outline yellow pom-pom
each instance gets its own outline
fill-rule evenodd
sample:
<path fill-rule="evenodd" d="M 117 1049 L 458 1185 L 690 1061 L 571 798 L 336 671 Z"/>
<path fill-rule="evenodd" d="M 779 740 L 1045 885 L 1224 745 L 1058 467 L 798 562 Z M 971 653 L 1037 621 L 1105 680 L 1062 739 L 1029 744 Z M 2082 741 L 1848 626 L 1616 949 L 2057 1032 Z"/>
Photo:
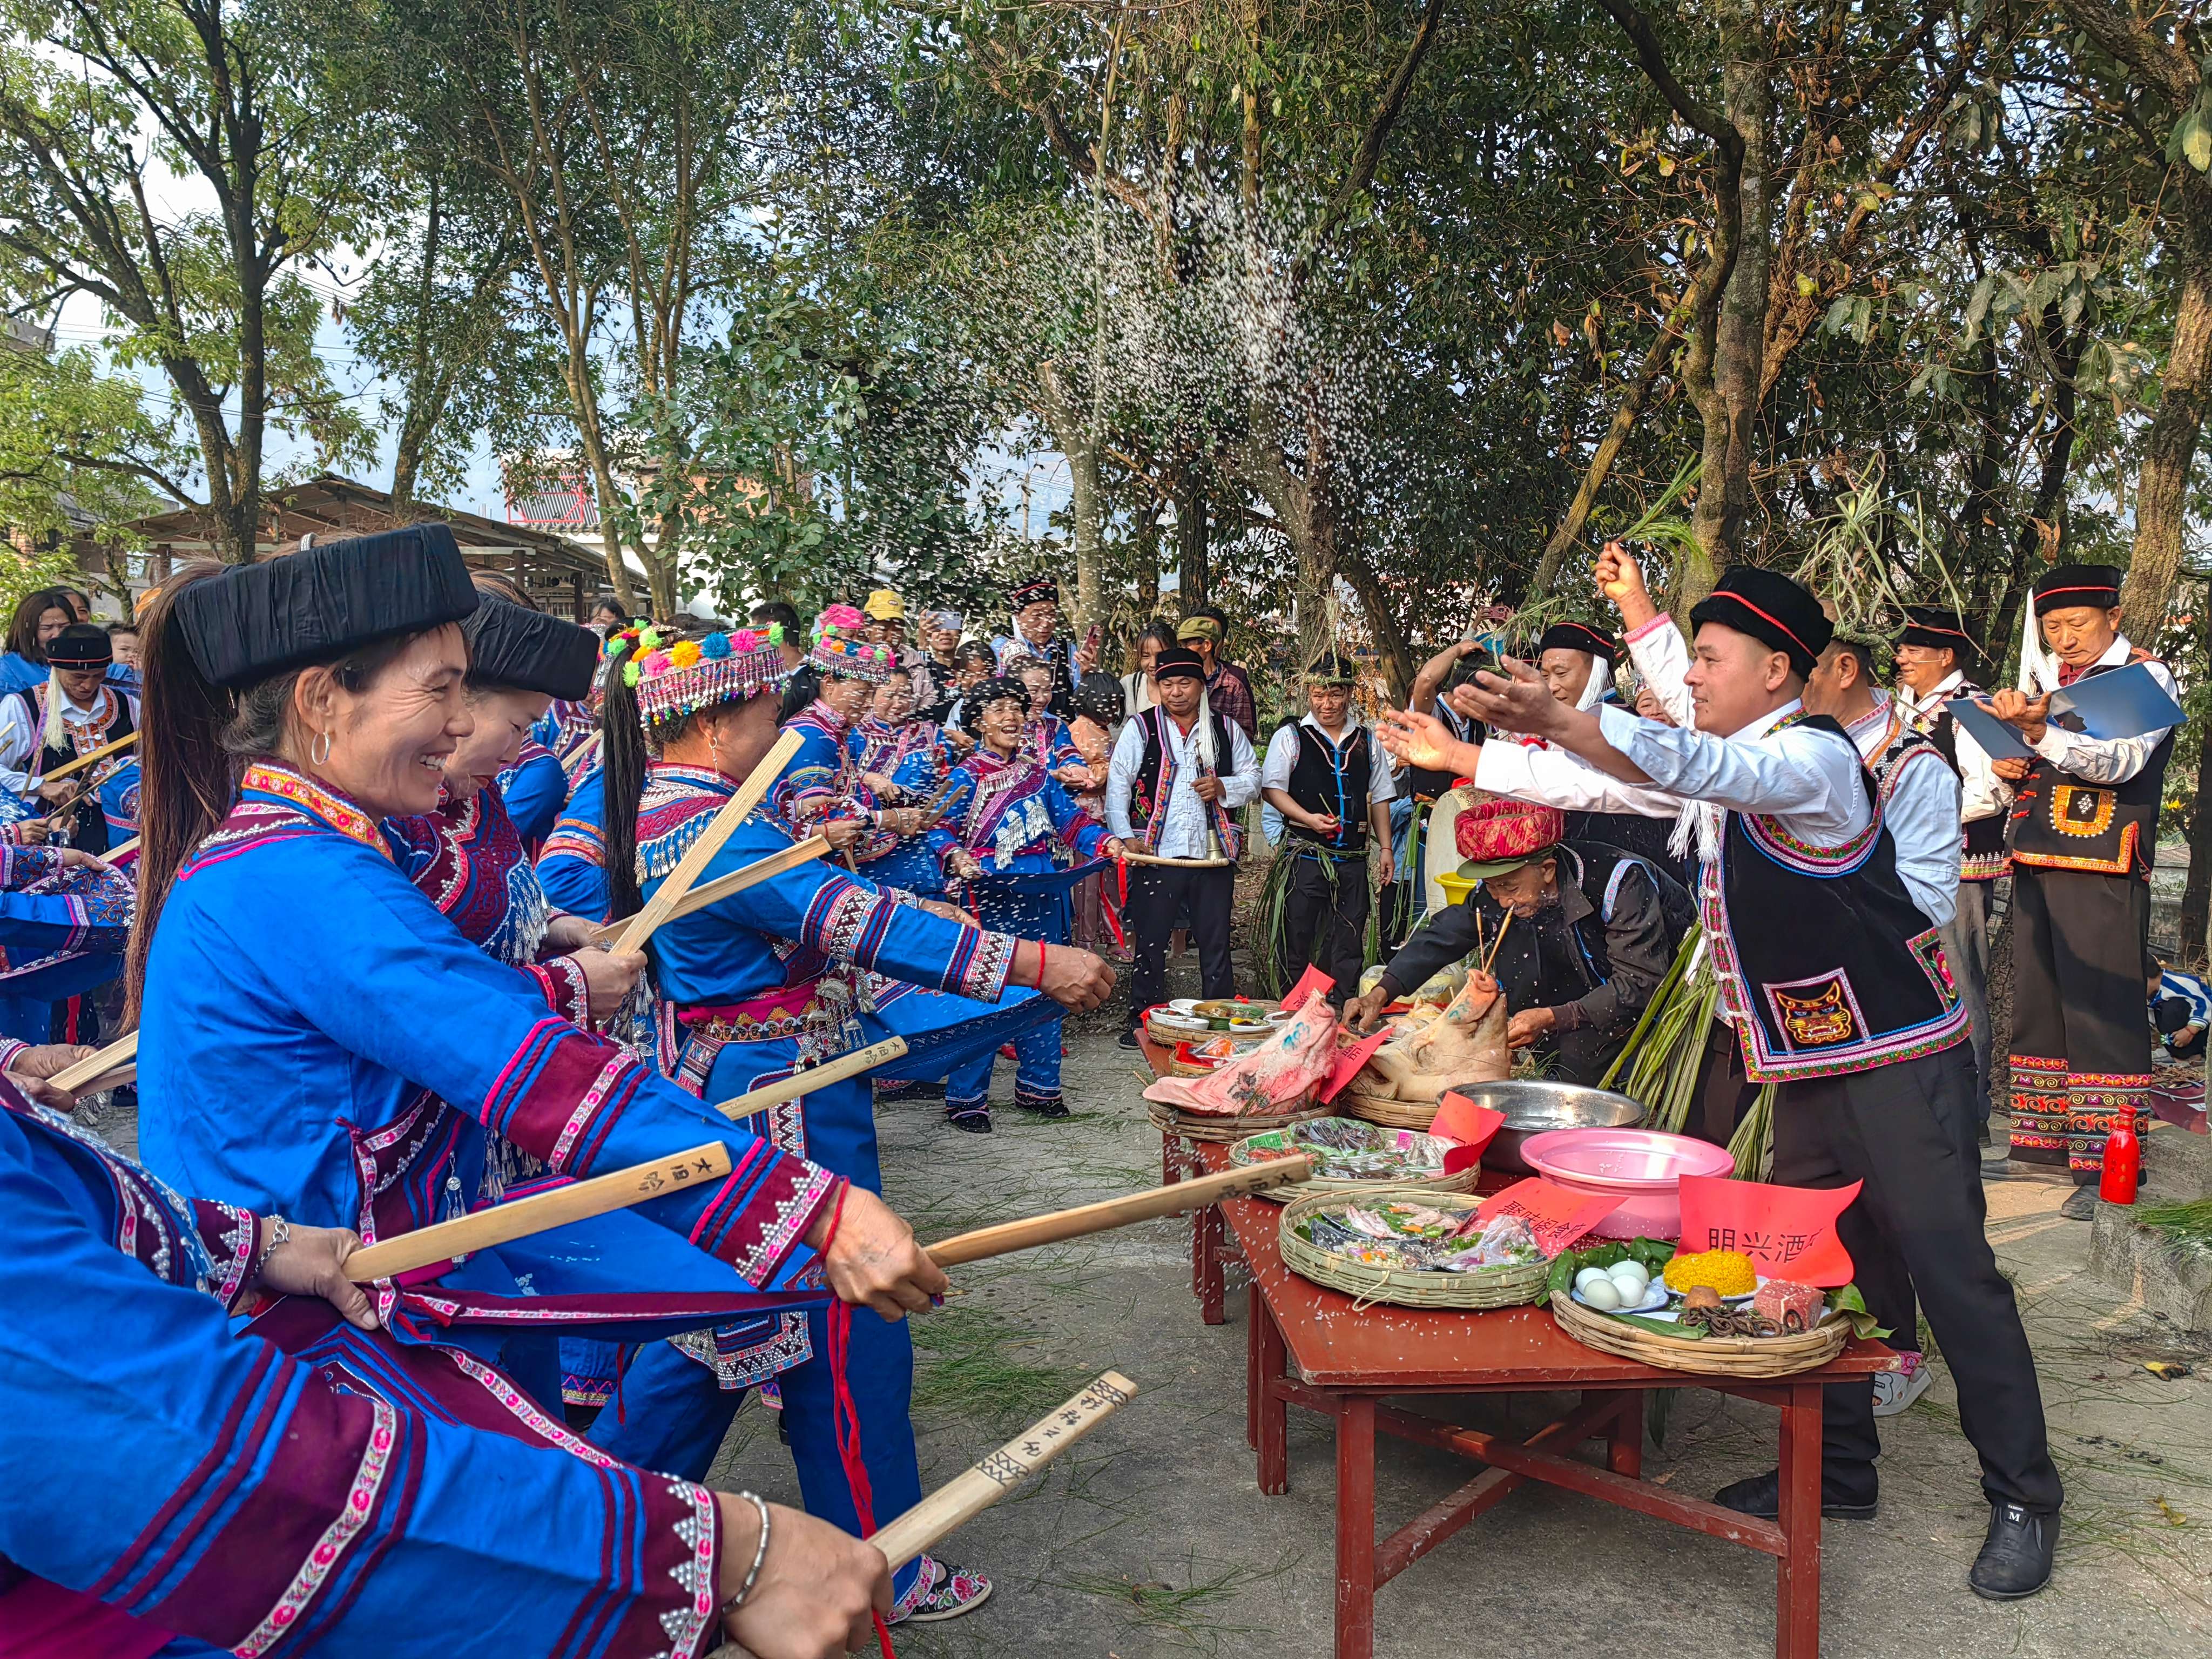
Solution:
<path fill-rule="evenodd" d="M 700 658 L 700 647 L 696 641 L 687 640 L 679 642 L 671 649 L 670 655 L 672 662 L 678 669 L 688 668 L 696 664 Z"/>
<path fill-rule="evenodd" d="M 1723 1297 L 1749 1294 L 1757 1289 L 1756 1270 L 1748 1257 L 1733 1250 L 1716 1249 L 1686 1255 L 1679 1254 L 1666 1264 L 1662 1273 L 1668 1288 L 1680 1294 L 1697 1285 L 1707 1285 Z"/>

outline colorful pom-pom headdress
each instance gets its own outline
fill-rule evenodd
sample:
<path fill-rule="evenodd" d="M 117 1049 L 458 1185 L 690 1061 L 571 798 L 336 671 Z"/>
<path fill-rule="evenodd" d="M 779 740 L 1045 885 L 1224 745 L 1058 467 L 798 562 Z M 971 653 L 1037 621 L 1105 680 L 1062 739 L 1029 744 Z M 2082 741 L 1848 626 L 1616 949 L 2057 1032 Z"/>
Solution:
<path fill-rule="evenodd" d="M 698 710 L 743 701 L 764 692 L 780 691 L 789 676 L 780 651 L 784 629 L 777 624 L 689 639 L 650 625 L 617 631 L 609 636 L 603 653 L 637 696 L 641 724 L 648 734 L 672 727 Z"/>
<path fill-rule="evenodd" d="M 869 642 L 865 635 L 870 621 L 858 608 L 836 604 L 825 609 L 814 622 L 808 662 L 824 675 L 857 680 L 873 685 L 886 684 L 900 672 L 896 653 L 887 646 Z"/>

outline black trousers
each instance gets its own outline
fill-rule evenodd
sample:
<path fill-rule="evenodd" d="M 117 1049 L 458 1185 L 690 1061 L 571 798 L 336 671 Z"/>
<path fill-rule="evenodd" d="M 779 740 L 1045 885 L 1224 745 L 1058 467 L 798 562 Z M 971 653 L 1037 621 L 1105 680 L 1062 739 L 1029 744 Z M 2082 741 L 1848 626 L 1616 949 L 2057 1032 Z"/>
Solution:
<path fill-rule="evenodd" d="M 2105 1137 L 2124 1121 L 2140 1135 L 2148 1130 L 2152 1069 L 2144 959 L 2150 904 L 2148 884 L 2137 878 L 2022 866 L 2014 867 L 2010 1158 L 2021 1162 L 2067 1165 L 2082 1181 L 2101 1171 Z"/>
<path fill-rule="evenodd" d="M 1334 857 L 1287 840 L 1279 856 L 1290 860 L 1283 880 L 1281 923 L 1274 968 L 1278 981 L 1286 992 L 1310 964 L 1332 975 L 1336 983 L 1333 1000 L 1338 1004 L 1358 994 L 1359 978 L 1364 966 L 1365 933 L 1370 905 L 1367 853 Z"/>
<path fill-rule="evenodd" d="M 1188 909 L 1192 940 L 1199 954 L 1202 995 L 1222 999 L 1236 994 L 1231 951 L 1231 919 L 1236 871 L 1233 866 L 1180 869 L 1167 866 L 1131 865 L 1125 913 L 1133 951 L 1129 1021 L 1132 1027 L 1140 1022 L 1144 1011 L 1164 1000 L 1165 954 L 1179 915 Z"/>
<path fill-rule="evenodd" d="M 1956 1382 L 1962 1428 L 1980 1457 L 1984 1495 L 2039 1512 L 2055 1512 L 2063 1494 L 2050 1455 L 2036 1370 L 2009 1282 L 1999 1273 L 1986 1233 L 1970 1046 L 1962 1042 L 1936 1054 L 1848 1074 L 1781 1085 L 1774 1103 L 1776 1183 L 1826 1188 L 1863 1181 L 1862 1193 L 1838 1220 L 1838 1235 L 1855 1261 L 1855 1280 L 1876 1320 L 1902 1338 L 1913 1330 L 1919 1305 Z M 1874 1461 L 1880 1452 L 1869 1378 L 1826 1389 L 1822 1474 L 1828 1492 L 1848 1501 L 1871 1501 L 1877 1487 Z"/>

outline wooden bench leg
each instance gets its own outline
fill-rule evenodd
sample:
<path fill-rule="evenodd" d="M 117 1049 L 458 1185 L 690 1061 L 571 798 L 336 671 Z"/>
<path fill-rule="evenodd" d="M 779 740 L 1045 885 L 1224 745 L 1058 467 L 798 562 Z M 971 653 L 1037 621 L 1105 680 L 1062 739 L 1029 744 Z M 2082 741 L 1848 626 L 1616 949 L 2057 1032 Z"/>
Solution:
<path fill-rule="evenodd" d="M 1778 1523 L 1788 1542 L 1778 1561 L 1777 1659 L 1819 1659 L 1822 1410 L 1824 1389 L 1818 1383 L 1797 1382 L 1789 1386 L 1789 1400 L 1781 1411 Z"/>
<path fill-rule="evenodd" d="M 1208 1206 L 1194 1214 L 1194 1262 L 1199 1279 L 1194 1287 L 1201 1304 L 1202 1322 L 1212 1327 L 1224 1323 L 1224 1221 L 1218 1206 Z"/>
<path fill-rule="evenodd" d="M 1643 1389 L 1623 1390 L 1620 1397 L 1620 1410 L 1607 1432 L 1607 1468 L 1613 1473 L 1632 1478 L 1640 1478 L 1646 1395 Z"/>
<path fill-rule="evenodd" d="M 1286 1433 L 1287 1406 L 1270 1385 L 1284 1374 L 1286 1360 L 1285 1343 L 1273 1315 L 1255 1283 L 1249 1303 L 1258 1347 L 1255 1411 L 1255 1443 L 1258 1489 L 1265 1495 L 1281 1495 L 1288 1492 Z"/>
<path fill-rule="evenodd" d="M 1371 1395 L 1343 1396 L 1336 1423 L 1337 1496 L 1335 1659 L 1373 1659 L 1374 1639 L 1375 1559 L 1375 1400 Z"/>
<path fill-rule="evenodd" d="M 1263 1379 L 1261 1334 L 1265 1315 L 1258 1287 L 1255 1283 L 1248 1289 L 1247 1331 L 1247 1443 L 1256 1451 L 1259 1444 L 1259 1427 Z"/>

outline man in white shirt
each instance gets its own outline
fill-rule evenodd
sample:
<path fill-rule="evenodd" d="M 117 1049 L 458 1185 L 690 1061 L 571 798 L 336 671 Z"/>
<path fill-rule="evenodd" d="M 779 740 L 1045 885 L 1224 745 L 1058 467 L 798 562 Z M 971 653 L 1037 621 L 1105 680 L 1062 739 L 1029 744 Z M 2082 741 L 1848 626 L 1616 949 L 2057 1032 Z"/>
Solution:
<path fill-rule="evenodd" d="M 1966 665 L 1978 658 L 1978 647 L 1959 613 L 1929 605 L 1906 606 L 1907 623 L 1895 653 L 1899 687 L 1896 701 L 1905 719 L 1942 751 L 1958 774 L 1963 846 L 1954 915 L 1943 933 L 1945 954 L 1972 1017 L 1977 1082 L 1975 1105 L 1986 1146 L 1990 1108 L 1992 1035 L 1987 1007 L 1988 925 L 1995 882 L 2010 872 L 2005 836 L 2012 797 L 2011 785 L 1997 775 L 1986 751 L 1950 714 L 1946 706 L 1952 699 L 1987 695 L 1966 675 Z"/>
<path fill-rule="evenodd" d="M 1206 998 L 1235 995 L 1230 938 L 1234 881 L 1242 836 L 1235 816 L 1261 789 L 1260 765 L 1242 728 L 1205 707 L 1205 666 L 1195 651 L 1170 647 L 1158 651 L 1151 669 L 1159 702 L 1122 725 L 1109 766 L 1104 811 L 1109 831 L 1128 848 L 1156 858 L 1194 861 L 1182 866 L 1139 862 L 1130 867 L 1127 906 L 1133 956 L 1129 1021 L 1120 1042 L 1134 1048 L 1144 1012 L 1164 999 L 1165 951 L 1179 911 L 1187 907 Z"/>
<path fill-rule="evenodd" d="M 1386 862 L 1392 848 L 1388 808 L 1396 792 L 1394 763 L 1376 737 L 1352 712 L 1353 671 L 1350 662 L 1331 651 L 1314 663 L 1306 676 L 1309 714 L 1277 729 L 1267 745 L 1261 779 L 1265 799 L 1285 819 L 1285 827 L 1262 906 L 1272 947 L 1270 969 L 1275 986 L 1285 991 L 1311 963 L 1333 975 L 1336 1006 L 1358 994 L 1371 896 L 1368 866 L 1377 848 Z"/>
<path fill-rule="evenodd" d="M 1813 597 L 1778 574 L 1735 566 L 1693 611 L 1696 660 L 1681 681 L 1700 730 L 1666 726 L 1612 706 L 1584 712 L 1559 703 L 1528 667 L 1480 679 L 1477 713 L 1501 730 L 1536 734 L 1637 792 L 1656 787 L 1692 802 L 1703 861 L 1699 900 L 1726 1009 L 1740 1034 L 1750 1079 L 1775 1083 L 1774 1180 L 1822 1188 L 1863 1183 L 1837 1223 L 1863 1293 L 1883 1325 L 1902 1329 L 1922 1304 L 1958 1383 L 1961 1425 L 1979 1455 L 1991 1522 L 1968 1583 L 1989 1600 L 2031 1595 L 2048 1583 L 2063 1492 L 2050 1456 L 2035 1370 L 2011 1290 L 1990 1250 L 1974 1139 L 1966 1018 L 1943 972 L 1936 931 L 1896 873 L 1893 847 L 1858 750 L 1832 717 L 1806 714 L 1801 694 L 1832 632 Z M 1828 1388 L 1823 1441 L 1822 1512 L 1867 1517 L 1875 1512 L 1879 1443 L 1869 1383 Z M 1393 749 L 1416 765 L 1467 763 L 1431 720 L 1407 713 L 1389 717 Z M 1623 605 L 1631 643 L 1673 627 L 1610 557 L 1600 562 L 1600 584 Z M 1726 1487 L 1717 1501 L 1749 1515 L 1777 1513 L 1779 1480 L 1770 1473 Z"/>
<path fill-rule="evenodd" d="M 2146 1133 L 2152 1079 L 2149 1034 L 2135 988 L 2147 941 L 2152 867 L 2164 774 L 2174 744 L 2171 727 L 2100 742 L 2051 718 L 2051 694 L 2141 660 L 2169 697 L 2179 691 L 2166 666 L 2136 652 L 2118 628 L 2121 572 L 2106 565 L 2056 566 L 2035 583 L 2022 648 L 2019 688 L 1997 692 L 1992 711 L 2016 729 L 2035 757 L 1996 763 L 2016 786 L 2011 847 L 2014 881 L 2011 1162 L 2067 1167 L 2082 1188 L 2061 1212 L 2075 1219 L 2093 1216 L 2106 1137 L 2123 1123 Z"/>

